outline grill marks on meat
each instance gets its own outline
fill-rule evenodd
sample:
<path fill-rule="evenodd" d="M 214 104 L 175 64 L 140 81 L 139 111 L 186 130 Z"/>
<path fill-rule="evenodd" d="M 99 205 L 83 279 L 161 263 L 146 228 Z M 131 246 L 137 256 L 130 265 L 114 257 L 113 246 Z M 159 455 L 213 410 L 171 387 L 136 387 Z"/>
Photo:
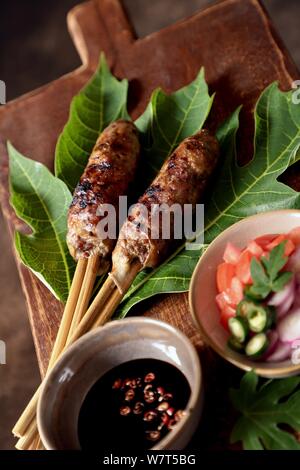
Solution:
<path fill-rule="evenodd" d="M 194 205 L 200 201 L 209 180 L 216 166 L 219 155 L 219 146 L 216 138 L 206 130 L 201 131 L 183 141 L 164 163 L 159 173 L 151 185 L 140 198 L 138 202 L 148 209 L 147 216 L 141 219 L 139 204 L 134 208 L 121 229 L 118 242 L 113 253 L 113 267 L 111 275 L 120 289 L 133 261 L 138 260 L 142 268 L 157 266 L 167 255 L 172 245 L 172 240 L 165 240 L 160 237 L 156 239 L 151 238 L 151 229 L 154 223 L 151 217 L 151 205 L 156 204 L 166 204 L 170 206 L 178 203 L 182 208 L 185 203 Z M 171 237 L 174 231 L 171 226 Z"/>
<path fill-rule="evenodd" d="M 76 259 L 82 256 L 87 257 L 93 254 L 99 254 L 105 264 L 115 244 L 115 240 L 100 240 L 97 234 L 97 225 L 101 218 L 97 213 L 97 209 L 104 204 L 113 204 L 118 214 L 119 196 L 127 194 L 129 184 L 134 180 L 140 148 L 137 129 L 131 121 L 119 120 L 109 125 L 100 135 L 94 147 L 84 172 L 74 192 L 73 198 L 68 215 L 68 227 L 67 242 L 71 255 Z"/>

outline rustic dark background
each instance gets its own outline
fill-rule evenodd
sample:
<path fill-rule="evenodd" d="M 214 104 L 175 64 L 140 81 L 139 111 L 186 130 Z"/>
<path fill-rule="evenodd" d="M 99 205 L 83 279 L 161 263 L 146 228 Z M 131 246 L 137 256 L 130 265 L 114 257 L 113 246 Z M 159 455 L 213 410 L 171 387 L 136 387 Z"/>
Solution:
<path fill-rule="evenodd" d="M 81 64 L 79 58 L 68 34 L 65 20 L 67 12 L 81 1 L 71 0 L 5 0 L 1 2 L 0 25 L 0 79 L 5 81 L 7 88 L 7 99 L 11 100 L 72 70 Z M 0 214 L 0 232 L 1 236 L 0 255 L 0 338 L 7 343 L 7 365 L 0 365 L 0 449 L 12 449 L 14 441 L 10 432 L 11 428 L 39 381 L 39 375 L 23 297 L 5 225 Z M 187 16 L 213 2 L 205 0 L 124 0 L 123 2 L 138 36 L 144 36 Z M 300 0 L 264 0 L 264 4 L 272 17 L 273 21 L 296 63 L 300 69 L 300 49 L 299 34 Z"/>

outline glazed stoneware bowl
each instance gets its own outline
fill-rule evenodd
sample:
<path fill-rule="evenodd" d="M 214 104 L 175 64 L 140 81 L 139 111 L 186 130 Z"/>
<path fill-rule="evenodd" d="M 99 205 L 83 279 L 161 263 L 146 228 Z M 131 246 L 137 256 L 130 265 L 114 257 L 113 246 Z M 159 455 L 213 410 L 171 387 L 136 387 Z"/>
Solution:
<path fill-rule="evenodd" d="M 128 319 L 113 321 L 102 327 L 89 332 L 77 341 L 64 353 L 47 378 L 44 385 L 38 406 L 37 416 L 39 432 L 45 448 L 51 450 L 80 449 L 77 431 L 78 417 L 81 406 L 89 390 L 98 379 L 109 370 L 127 361 L 145 358 L 159 359 L 175 366 L 184 374 L 190 385 L 191 393 L 184 415 L 177 425 L 151 449 L 155 450 L 166 449 L 178 450 L 184 448 L 191 438 L 199 422 L 202 409 L 203 396 L 202 375 L 200 363 L 196 350 L 187 337 L 178 330 L 164 322 L 144 317 L 135 317 Z"/>
<path fill-rule="evenodd" d="M 267 234 L 278 234 L 286 232 L 300 225 L 300 211 L 294 210 L 282 210 L 258 214 L 244 219 L 225 230 L 211 243 L 199 261 L 194 271 L 190 285 L 189 296 L 190 309 L 196 324 L 200 330 L 204 340 L 222 357 L 236 366 L 246 371 L 254 369 L 258 375 L 268 378 L 278 378 L 300 374 L 300 365 L 293 365 L 290 360 L 278 363 L 261 362 L 250 360 L 245 356 L 233 351 L 227 346 L 228 334 L 220 323 L 220 314 L 215 299 L 217 294 L 216 283 L 216 274 L 217 266 L 222 262 L 222 258 L 226 244 L 231 242 L 240 248 L 244 248 L 248 242 L 257 237 Z"/>

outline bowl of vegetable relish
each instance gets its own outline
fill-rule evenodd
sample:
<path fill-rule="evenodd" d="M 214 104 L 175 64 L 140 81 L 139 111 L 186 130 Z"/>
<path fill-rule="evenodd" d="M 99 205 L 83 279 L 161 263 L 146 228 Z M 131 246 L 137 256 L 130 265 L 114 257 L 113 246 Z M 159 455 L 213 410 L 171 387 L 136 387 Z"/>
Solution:
<path fill-rule="evenodd" d="M 260 376 L 273 378 L 299 374 L 300 370 L 300 210 L 281 210 L 263 213 L 248 217 L 229 227 L 211 243 L 197 264 L 191 281 L 189 295 L 190 308 L 194 319 L 205 341 L 221 356 L 238 367 L 245 370 L 254 369 Z"/>

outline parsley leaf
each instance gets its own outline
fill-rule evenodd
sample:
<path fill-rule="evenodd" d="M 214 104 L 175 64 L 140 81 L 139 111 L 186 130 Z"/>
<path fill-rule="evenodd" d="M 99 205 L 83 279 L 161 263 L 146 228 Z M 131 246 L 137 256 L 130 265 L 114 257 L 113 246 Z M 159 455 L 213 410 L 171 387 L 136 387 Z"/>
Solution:
<path fill-rule="evenodd" d="M 272 285 L 272 289 L 274 292 L 278 292 L 283 289 L 284 286 L 289 282 L 293 275 L 293 273 L 291 272 L 282 272 L 273 283 Z"/>
<path fill-rule="evenodd" d="M 259 262 L 256 258 L 252 258 L 251 263 L 251 268 L 250 266 L 251 272 L 251 276 L 253 280 L 253 282 L 259 284 L 263 286 L 268 286 L 269 284 L 269 279 L 261 262 Z"/>
<path fill-rule="evenodd" d="M 230 438 L 231 443 L 242 441 L 244 450 L 300 450 L 300 444 L 293 435 L 287 431 L 280 428 L 279 425 L 289 425 L 294 431 L 299 431 L 300 427 L 300 390 L 296 390 L 300 383 L 300 377 L 291 377 L 283 379 L 270 380 L 266 382 L 258 389 L 258 377 L 253 370 L 244 375 L 241 381 L 239 389 L 230 389 L 230 397 L 234 406 L 241 414 L 232 431 Z"/>
<path fill-rule="evenodd" d="M 262 258 L 263 262 L 264 265 L 269 276 L 271 280 L 275 279 L 278 273 L 283 267 L 286 263 L 288 258 L 284 255 L 284 250 L 286 241 L 282 242 L 272 249 L 269 255 L 269 260 L 265 257 Z"/>
<path fill-rule="evenodd" d="M 265 299 L 271 292 L 277 292 L 283 289 L 283 288 L 290 280 L 293 274 L 290 272 L 280 272 L 288 260 L 288 256 L 284 256 L 284 250 L 286 241 L 284 241 L 271 250 L 268 257 L 262 257 L 260 262 L 256 258 L 252 258 L 250 268 L 253 285 L 248 288 L 248 293 L 253 295 L 261 299 Z"/>

